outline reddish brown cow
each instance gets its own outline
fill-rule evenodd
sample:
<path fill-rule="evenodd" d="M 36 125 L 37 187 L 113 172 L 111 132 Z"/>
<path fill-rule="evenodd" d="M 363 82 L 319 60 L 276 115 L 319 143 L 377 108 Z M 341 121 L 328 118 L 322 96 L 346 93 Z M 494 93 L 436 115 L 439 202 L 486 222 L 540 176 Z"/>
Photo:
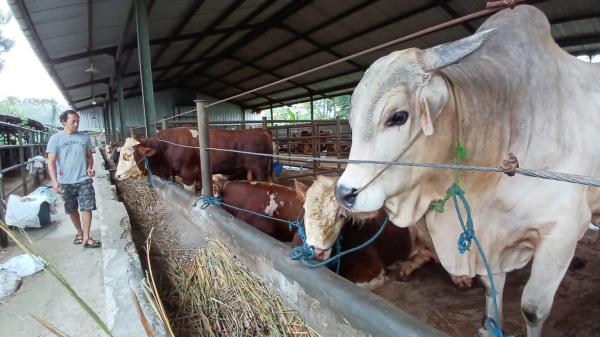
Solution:
<path fill-rule="evenodd" d="M 190 186 L 201 179 L 200 161 L 198 148 L 199 143 L 197 130 L 190 128 L 172 128 L 161 131 L 153 138 L 140 140 L 138 145 L 134 145 L 133 158 L 128 159 L 132 165 L 137 165 L 141 172 L 145 171 L 144 158 L 147 158 L 153 174 L 166 178 L 180 176 L 184 184 Z M 271 179 L 272 170 L 270 158 L 218 151 L 211 151 L 211 164 L 213 173 L 253 180 L 267 181 Z M 238 150 L 268 154 L 272 154 L 272 140 L 270 134 L 262 129 L 233 130 L 209 129 L 210 147 Z M 123 165 L 121 171 L 117 170 L 117 174 L 124 173 L 131 168 Z"/>
<path fill-rule="evenodd" d="M 236 207 L 277 218 L 289 221 L 295 221 L 301 212 L 304 202 L 304 195 L 302 191 L 307 188 L 303 184 L 297 183 L 297 189 L 267 182 L 233 181 L 227 181 L 222 186 L 220 193 L 223 202 Z M 237 218 L 244 221 L 258 229 L 264 233 L 284 242 L 292 241 L 295 232 L 295 228 L 290 232 L 288 224 L 283 222 L 269 219 L 246 212 L 237 210 L 226 206 L 222 206 L 225 210 Z"/>

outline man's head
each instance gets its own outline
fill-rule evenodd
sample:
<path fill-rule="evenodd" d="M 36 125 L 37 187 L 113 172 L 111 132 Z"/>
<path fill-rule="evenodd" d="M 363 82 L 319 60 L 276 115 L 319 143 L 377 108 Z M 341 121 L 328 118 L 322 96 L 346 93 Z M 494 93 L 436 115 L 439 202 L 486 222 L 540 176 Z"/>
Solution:
<path fill-rule="evenodd" d="M 61 114 L 59 118 L 64 127 L 64 131 L 69 134 L 73 133 L 78 131 L 79 123 L 80 118 L 77 112 L 73 110 L 67 110 L 62 113 Z"/>

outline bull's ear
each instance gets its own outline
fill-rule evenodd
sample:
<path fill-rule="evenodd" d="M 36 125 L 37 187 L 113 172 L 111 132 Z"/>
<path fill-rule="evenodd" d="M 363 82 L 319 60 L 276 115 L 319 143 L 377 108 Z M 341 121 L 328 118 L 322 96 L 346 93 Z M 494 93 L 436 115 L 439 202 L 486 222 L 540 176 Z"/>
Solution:
<path fill-rule="evenodd" d="M 306 191 L 307 193 L 308 188 L 305 184 L 301 182 L 296 179 L 294 179 L 294 189 L 300 194 L 304 197 L 306 196 Z"/>
<path fill-rule="evenodd" d="M 134 149 L 143 156 L 148 157 L 150 157 L 156 154 L 156 149 L 152 148 L 142 145 L 136 145 L 135 147 L 134 145 Z"/>
<path fill-rule="evenodd" d="M 448 101 L 449 95 L 449 89 L 442 77 L 438 75 L 434 75 L 420 90 L 418 101 L 423 132 L 427 136 L 432 135 L 434 131 L 433 122 L 435 118 L 441 111 Z"/>
<path fill-rule="evenodd" d="M 424 51 L 423 52 L 423 60 L 426 70 L 431 70 L 440 69 L 452 64 L 456 63 L 475 51 L 479 48 L 496 33 L 496 29 L 487 29 L 459 40 L 432 47 Z"/>

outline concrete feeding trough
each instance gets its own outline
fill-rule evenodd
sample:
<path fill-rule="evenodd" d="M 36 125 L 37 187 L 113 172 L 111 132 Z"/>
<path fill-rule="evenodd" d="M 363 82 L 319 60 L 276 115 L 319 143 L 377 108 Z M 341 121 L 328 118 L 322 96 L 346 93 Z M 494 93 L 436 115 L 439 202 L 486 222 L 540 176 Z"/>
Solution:
<path fill-rule="evenodd" d="M 290 247 L 272 238 L 253 227 L 237 219 L 218 207 L 212 206 L 202 209 L 200 203 L 194 205 L 199 198 L 154 175 L 151 180 L 157 191 L 177 212 L 190 220 L 192 224 L 207 235 L 217 239 L 235 254 L 244 265 L 263 279 L 281 296 L 288 306 L 297 311 L 311 327 L 324 336 L 448 336 L 426 324 L 379 296 L 357 286 L 326 269 L 310 269 L 303 266 L 301 262 L 293 261 L 289 258 Z"/>

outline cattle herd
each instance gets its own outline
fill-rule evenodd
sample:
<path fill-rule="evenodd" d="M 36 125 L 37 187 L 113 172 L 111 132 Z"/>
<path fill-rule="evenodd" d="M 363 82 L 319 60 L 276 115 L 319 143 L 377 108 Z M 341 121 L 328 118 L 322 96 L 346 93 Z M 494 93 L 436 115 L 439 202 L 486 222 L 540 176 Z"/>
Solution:
<path fill-rule="evenodd" d="M 600 193 L 597 188 L 546 180 L 486 173 L 462 173 L 460 183 L 471 203 L 477 234 L 489 261 L 486 267 L 476 248 L 461 254 L 457 252 L 457 239 L 462 232 L 451 204 L 442 213 L 430 210 L 431 203 L 443 197 L 457 178 L 454 172 L 415 168 L 384 167 L 376 165 L 350 164 L 340 178 L 319 176 L 310 187 L 294 180 L 287 185 L 272 183 L 272 162 L 271 158 L 211 151 L 212 172 L 218 175 L 214 185 L 223 202 L 243 209 L 288 221 L 294 221 L 303 215 L 307 245 L 313 248 L 317 260 L 328 259 L 339 235 L 343 236 L 342 251 L 356 246 L 371 238 L 388 215 L 390 223 L 372 244 L 343 258 L 340 267 L 340 275 L 371 290 L 391 278 L 404 278 L 427 262 L 441 263 L 458 287 L 470 287 L 474 278 L 479 278 L 486 289 L 485 319 L 478 333 L 491 335 L 489 320 L 497 318 L 501 325 L 502 294 L 506 273 L 523 267 L 533 260 L 530 278 L 523 291 L 521 308 L 529 336 L 541 336 L 542 326 L 549 314 L 555 293 L 573 256 L 576 244 L 591 222 L 600 223 Z M 520 6 L 497 13 L 487 20 L 475 34 L 458 41 L 423 50 L 413 48 L 393 53 L 378 60 L 369 68 L 353 93 L 351 113 L 352 141 L 350 159 L 411 161 L 452 163 L 456 160 L 454 145 L 461 142 L 470 152 L 467 165 L 497 166 L 509 152 L 516 152 L 524 166 L 594 177 L 600 176 L 600 145 L 597 141 L 597 131 L 600 127 L 600 68 L 580 61 L 562 51 L 552 39 L 547 18 L 533 6 Z M 121 148 L 116 178 L 124 179 L 142 174 L 154 174 L 167 179 L 179 179 L 192 190 L 200 178 L 198 135 L 195 129 L 174 128 L 164 130 L 151 139 L 127 139 Z M 273 154 L 271 135 L 263 129 L 227 131 L 210 129 L 210 147 Z M 290 229 L 286 223 L 225 207 L 230 213 L 276 239 L 298 245 L 303 243 L 295 228 Z M 494 299 L 490 277 L 494 279 L 496 295 Z M 499 316 L 493 313 L 496 301 L 500 311 Z M 311 148 L 295 149 L 310 154 Z"/>

